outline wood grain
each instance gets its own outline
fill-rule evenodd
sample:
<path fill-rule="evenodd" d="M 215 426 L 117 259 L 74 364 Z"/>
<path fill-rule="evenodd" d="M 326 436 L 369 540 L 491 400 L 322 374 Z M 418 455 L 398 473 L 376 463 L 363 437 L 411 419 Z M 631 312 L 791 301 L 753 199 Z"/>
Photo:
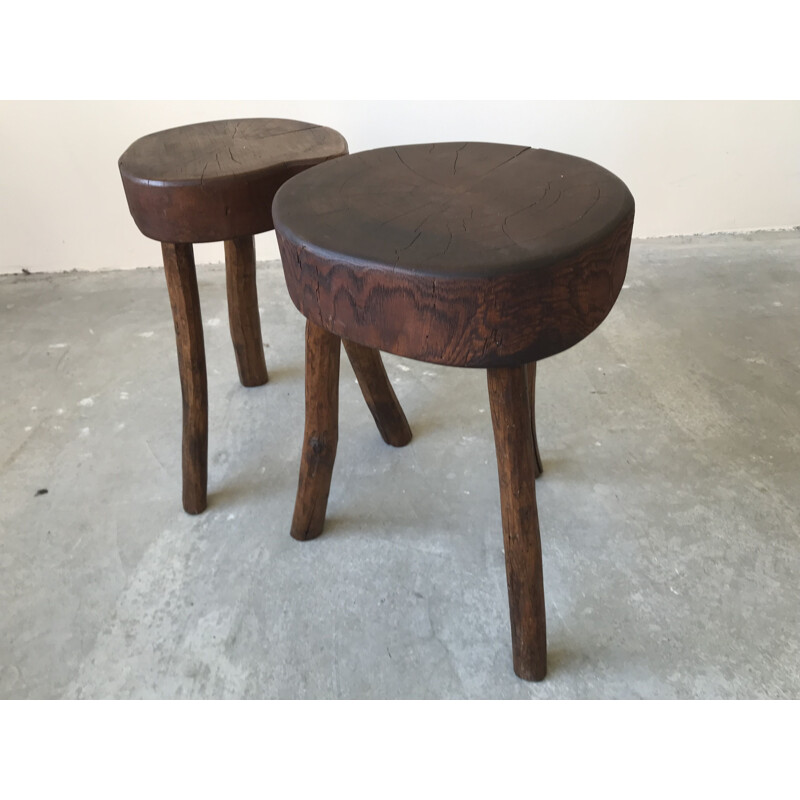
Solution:
<path fill-rule="evenodd" d="M 268 375 L 263 347 L 256 281 L 255 245 L 253 236 L 246 236 L 231 240 L 226 240 L 224 244 L 229 325 L 241 384 L 247 387 L 259 386 L 268 382 Z"/>
<path fill-rule="evenodd" d="M 488 373 L 488 387 L 497 456 L 512 638 L 514 673 L 526 680 L 541 681 L 546 675 L 546 629 L 541 546 L 535 490 L 535 464 L 527 381 L 524 367 L 509 368 L 489 368 Z"/>
<path fill-rule="evenodd" d="M 208 400 L 204 338 L 192 245 L 162 243 L 162 253 L 176 336 L 178 362 L 183 404 L 182 460 L 183 470 L 183 507 L 189 514 L 197 514 L 205 510 L 207 502 L 208 404 Z"/>
<path fill-rule="evenodd" d="M 198 123 L 149 134 L 135 141 L 121 156 L 118 164 L 130 211 L 142 234 L 159 241 L 191 243 L 229 240 L 270 230 L 273 226 L 271 208 L 275 193 L 286 180 L 311 166 L 347 154 L 347 143 L 339 133 L 329 128 L 301 121 L 265 118 L 226 120 Z"/>
<path fill-rule="evenodd" d="M 397 447 L 402 447 L 409 443 L 412 437 L 412 432 L 387 375 L 379 352 L 350 341 L 343 340 L 344 347 L 354 371 L 363 395 L 382 437 L 387 444 Z"/>
<path fill-rule="evenodd" d="M 586 160 L 544 150 L 479 143 L 448 143 L 377 149 L 336 159 L 289 180 L 277 193 L 272 210 L 289 293 L 301 314 L 343 338 L 372 348 L 433 363 L 472 367 L 515 366 L 543 359 L 574 345 L 597 327 L 612 308 L 625 278 L 635 204 L 626 186 L 610 172 Z"/>
<path fill-rule="evenodd" d="M 297 495 L 291 529 L 291 537 L 303 541 L 315 538 L 322 534 L 338 440 L 338 406 L 340 351 L 340 339 L 307 320 L 306 332 L 305 428 Z"/>

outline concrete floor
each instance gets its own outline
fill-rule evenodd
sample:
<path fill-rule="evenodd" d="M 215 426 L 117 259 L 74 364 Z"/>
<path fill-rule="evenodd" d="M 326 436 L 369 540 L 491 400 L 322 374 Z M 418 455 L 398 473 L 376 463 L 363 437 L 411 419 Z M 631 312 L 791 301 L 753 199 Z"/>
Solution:
<path fill-rule="evenodd" d="M 224 271 L 219 265 L 199 269 L 209 369 L 210 415 L 209 510 L 198 518 L 185 515 L 180 506 L 180 397 L 170 308 L 161 270 L 0 277 L 0 438 L 0 698 L 800 698 L 800 232 L 694 237 L 635 242 L 625 288 L 609 319 L 587 341 L 539 366 L 537 419 L 545 473 L 537 484 L 548 618 L 549 676 L 540 684 L 523 683 L 512 672 L 497 478 L 485 374 L 386 357 L 387 369 L 414 431 L 414 441 L 401 451 L 383 445 L 343 358 L 340 442 L 324 536 L 302 544 L 289 538 L 303 423 L 303 320 L 288 300 L 278 262 L 259 265 L 259 282 L 270 384 L 253 390 L 239 386 L 227 328 Z"/>

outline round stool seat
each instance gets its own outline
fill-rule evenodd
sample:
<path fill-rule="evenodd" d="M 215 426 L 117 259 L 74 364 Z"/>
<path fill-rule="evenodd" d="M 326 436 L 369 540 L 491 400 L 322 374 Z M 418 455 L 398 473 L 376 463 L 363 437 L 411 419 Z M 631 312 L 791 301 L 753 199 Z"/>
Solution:
<path fill-rule="evenodd" d="M 312 165 L 347 154 L 347 143 L 339 133 L 329 128 L 295 120 L 257 118 L 206 122 L 173 128 L 144 136 L 133 143 L 119 159 L 119 167 L 130 211 L 139 229 L 144 235 L 162 242 L 193 243 L 230 240 L 272 230 L 271 205 L 276 192 L 283 182 Z"/>
<path fill-rule="evenodd" d="M 413 145 L 364 151 L 320 165 L 289 180 L 276 194 L 272 212 L 289 292 L 295 305 L 310 321 L 344 339 L 422 361 L 465 367 L 517 366 L 536 361 L 569 348 L 594 330 L 612 309 L 625 277 L 634 213 L 634 199 L 623 182 L 607 170 L 585 159 L 550 151 L 503 144 L 462 142 Z"/>

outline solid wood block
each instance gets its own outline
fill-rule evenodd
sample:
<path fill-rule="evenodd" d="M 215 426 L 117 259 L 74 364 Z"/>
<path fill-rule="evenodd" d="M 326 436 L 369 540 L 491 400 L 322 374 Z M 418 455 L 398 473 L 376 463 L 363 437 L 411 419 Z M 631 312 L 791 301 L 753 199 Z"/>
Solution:
<path fill-rule="evenodd" d="M 152 133 L 135 141 L 119 158 L 119 168 L 131 214 L 142 234 L 159 241 L 190 243 L 223 241 L 271 230 L 273 226 L 271 208 L 275 193 L 286 180 L 311 166 L 347 154 L 347 143 L 339 133 L 329 128 L 300 121 L 264 118 L 227 120 L 197 123 Z"/>
<path fill-rule="evenodd" d="M 597 327 L 608 314 L 621 289 L 625 275 L 634 215 L 634 201 L 623 181 L 595 163 L 561 153 L 509 145 L 463 142 L 384 148 L 350 155 L 325 163 L 289 180 L 276 194 L 273 215 L 288 289 L 295 305 L 308 318 L 343 338 L 375 349 L 429 362 L 468 367 L 513 366 L 540 360 L 573 346 Z"/>

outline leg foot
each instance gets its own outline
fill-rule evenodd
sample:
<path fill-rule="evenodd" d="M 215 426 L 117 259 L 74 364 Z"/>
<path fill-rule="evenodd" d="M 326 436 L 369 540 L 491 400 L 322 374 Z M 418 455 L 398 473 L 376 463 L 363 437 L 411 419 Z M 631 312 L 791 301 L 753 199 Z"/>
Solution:
<path fill-rule="evenodd" d="M 182 457 L 183 485 L 183 507 L 189 514 L 197 514 L 205 510 L 207 503 L 208 401 L 204 340 L 192 244 L 162 243 L 162 252 L 176 335 L 179 370 L 183 402 L 183 434 Z"/>
<path fill-rule="evenodd" d="M 387 376 L 379 351 L 343 339 L 345 350 L 353 368 L 363 395 L 382 437 L 386 443 L 396 447 L 403 447 L 411 441 L 412 434 L 406 418 Z"/>
<path fill-rule="evenodd" d="M 541 547 L 535 491 L 533 440 L 527 382 L 525 367 L 489 368 L 488 384 L 498 466 L 511 624 L 514 671 L 523 680 L 541 681 L 546 675 L 546 632 Z"/>
<path fill-rule="evenodd" d="M 540 456 L 536 432 L 535 411 L 535 387 L 537 363 L 532 362 L 525 366 L 530 408 L 531 424 L 533 441 L 533 445 L 535 464 L 535 477 L 538 478 L 543 472 L 542 460 Z"/>
<path fill-rule="evenodd" d="M 263 385 L 268 381 L 268 377 L 263 346 L 257 294 L 254 240 L 253 235 L 230 240 L 224 242 L 229 323 L 241 385 L 249 387 Z"/>
<path fill-rule="evenodd" d="M 292 537 L 299 540 L 314 539 L 322 533 L 338 440 L 338 401 L 340 354 L 340 338 L 306 321 L 306 414 L 304 440 L 297 495 L 291 530 Z"/>

